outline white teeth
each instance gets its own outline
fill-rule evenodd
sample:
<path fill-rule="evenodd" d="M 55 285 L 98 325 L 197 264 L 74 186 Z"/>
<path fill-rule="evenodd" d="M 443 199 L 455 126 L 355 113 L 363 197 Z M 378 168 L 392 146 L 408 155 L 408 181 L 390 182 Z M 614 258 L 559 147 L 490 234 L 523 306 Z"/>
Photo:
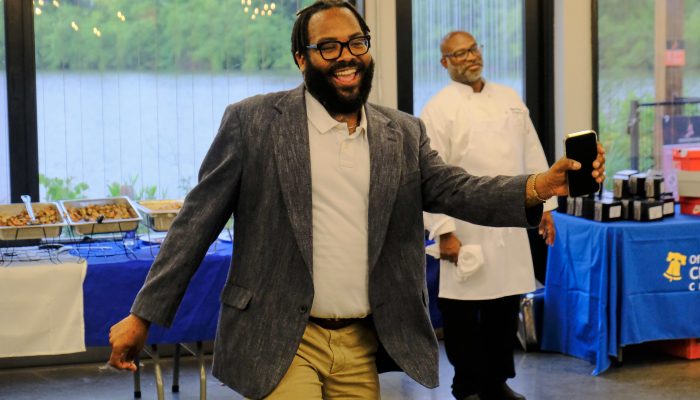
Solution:
<path fill-rule="evenodd" d="M 349 70 L 336 71 L 335 74 L 337 76 L 345 76 L 352 75 L 356 73 L 356 70 L 354 69 L 347 69 Z"/>

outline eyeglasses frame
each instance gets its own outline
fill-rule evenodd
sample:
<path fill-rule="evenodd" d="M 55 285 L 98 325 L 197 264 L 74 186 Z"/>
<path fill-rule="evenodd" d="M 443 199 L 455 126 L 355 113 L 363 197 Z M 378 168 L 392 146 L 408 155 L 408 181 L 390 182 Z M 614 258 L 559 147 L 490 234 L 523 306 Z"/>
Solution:
<path fill-rule="evenodd" d="M 336 40 L 328 40 L 312 44 L 306 46 L 307 49 L 312 49 L 317 50 L 322 58 L 327 61 L 332 61 L 337 59 L 341 57 L 343 52 L 343 48 L 347 48 L 350 54 L 354 56 L 360 56 L 368 53 L 371 46 L 371 35 L 365 35 L 352 38 L 344 42 Z M 336 57 L 330 58 L 326 58 L 323 53 L 323 51 L 318 47 L 330 43 L 336 43 L 340 45 L 340 49 L 339 53 Z M 365 51 L 359 54 L 355 54 L 349 44 L 354 41 L 359 40 L 357 39 L 362 39 L 366 41 L 366 45 L 367 47 Z"/>
<path fill-rule="evenodd" d="M 455 51 L 451 53 L 443 54 L 442 57 L 447 59 L 451 59 L 455 61 L 463 61 L 469 58 L 470 53 L 476 57 L 482 55 L 484 46 L 483 44 L 476 44 L 467 49 L 462 49 Z M 463 50 L 465 54 L 458 55 L 458 53 L 462 52 Z"/>

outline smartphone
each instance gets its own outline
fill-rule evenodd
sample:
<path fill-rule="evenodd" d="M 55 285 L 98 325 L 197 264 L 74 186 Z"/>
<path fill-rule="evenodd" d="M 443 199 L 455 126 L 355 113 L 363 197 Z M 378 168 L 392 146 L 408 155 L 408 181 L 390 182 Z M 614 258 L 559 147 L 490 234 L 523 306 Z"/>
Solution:
<path fill-rule="evenodd" d="M 597 135 L 592 129 L 578 132 L 567 134 L 564 141 L 566 157 L 577 161 L 581 164 L 581 168 L 575 171 L 571 170 L 567 171 L 567 176 L 569 191 L 569 196 L 574 197 L 591 194 L 599 191 L 599 184 L 591 174 L 593 170 L 592 164 L 595 160 L 597 156 Z"/>

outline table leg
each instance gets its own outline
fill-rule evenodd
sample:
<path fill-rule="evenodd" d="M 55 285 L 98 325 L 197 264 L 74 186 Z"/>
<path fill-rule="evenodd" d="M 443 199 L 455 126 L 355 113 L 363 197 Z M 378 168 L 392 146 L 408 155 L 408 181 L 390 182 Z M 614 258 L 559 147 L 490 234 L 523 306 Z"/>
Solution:
<path fill-rule="evenodd" d="M 140 374 L 140 359 L 137 355 L 134 359 L 134 361 L 136 366 L 136 370 L 133 375 L 134 381 L 134 398 L 139 399 L 143 396 L 141 395 Z"/>
<path fill-rule="evenodd" d="M 175 348 L 173 360 L 173 376 L 172 393 L 179 393 L 179 379 L 180 359 L 181 347 L 179 343 L 175 344 Z"/>
<path fill-rule="evenodd" d="M 164 400 L 164 394 L 162 374 L 158 352 L 156 343 L 151 345 L 151 350 L 149 351 L 147 347 L 144 347 L 144 351 L 151 357 L 154 363 L 154 369 L 156 382 L 157 396 L 157 400 Z"/>
<path fill-rule="evenodd" d="M 203 346 L 201 341 L 197 341 L 196 345 L 197 347 L 197 357 L 199 366 L 200 378 L 200 400 L 206 400 L 207 395 L 206 392 L 206 374 L 205 363 L 204 359 Z"/>
<path fill-rule="evenodd" d="M 202 341 L 196 341 L 196 351 L 193 351 L 190 347 L 183 343 L 179 345 L 188 352 L 197 358 L 199 370 L 200 378 L 200 400 L 206 400 L 206 372 L 204 356 L 203 347 Z"/>

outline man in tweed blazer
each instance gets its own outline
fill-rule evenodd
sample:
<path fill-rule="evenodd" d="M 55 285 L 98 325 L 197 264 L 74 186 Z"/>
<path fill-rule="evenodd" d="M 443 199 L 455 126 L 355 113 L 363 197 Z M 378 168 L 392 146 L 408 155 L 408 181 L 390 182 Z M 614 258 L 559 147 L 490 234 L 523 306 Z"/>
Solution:
<path fill-rule="evenodd" d="M 540 199 L 567 193 L 565 170 L 581 168 L 577 163 L 562 158 L 548 171 L 535 176 L 474 177 L 458 167 L 447 166 L 431 148 L 421 121 L 396 110 L 366 103 L 373 69 L 367 25 L 353 7 L 343 1 L 321 0 L 299 13 L 292 35 L 292 51 L 305 83 L 294 90 L 254 97 L 227 107 L 218 133 L 201 166 L 198 185 L 190 191 L 129 314 L 111 329 L 110 342 L 113 347 L 110 364 L 121 369 L 135 369 L 132 359 L 144 345 L 149 324 L 170 325 L 191 277 L 231 214 L 234 218 L 234 252 L 228 279 L 221 295 L 222 306 L 214 349 L 213 375 L 245 397 L 281 399 L 379 398 L 378 372 L 388 360 L 426 387 L 438 386 L 438 346 L 429 319 L 424 267 L 425 258 L 422 210 L 446 214 L 474 223 L 495 226 L 534 226 L 539 222 L 542 210 Z M 604 159 L 601 147 L 593 175 L 602 181 Z"/>

